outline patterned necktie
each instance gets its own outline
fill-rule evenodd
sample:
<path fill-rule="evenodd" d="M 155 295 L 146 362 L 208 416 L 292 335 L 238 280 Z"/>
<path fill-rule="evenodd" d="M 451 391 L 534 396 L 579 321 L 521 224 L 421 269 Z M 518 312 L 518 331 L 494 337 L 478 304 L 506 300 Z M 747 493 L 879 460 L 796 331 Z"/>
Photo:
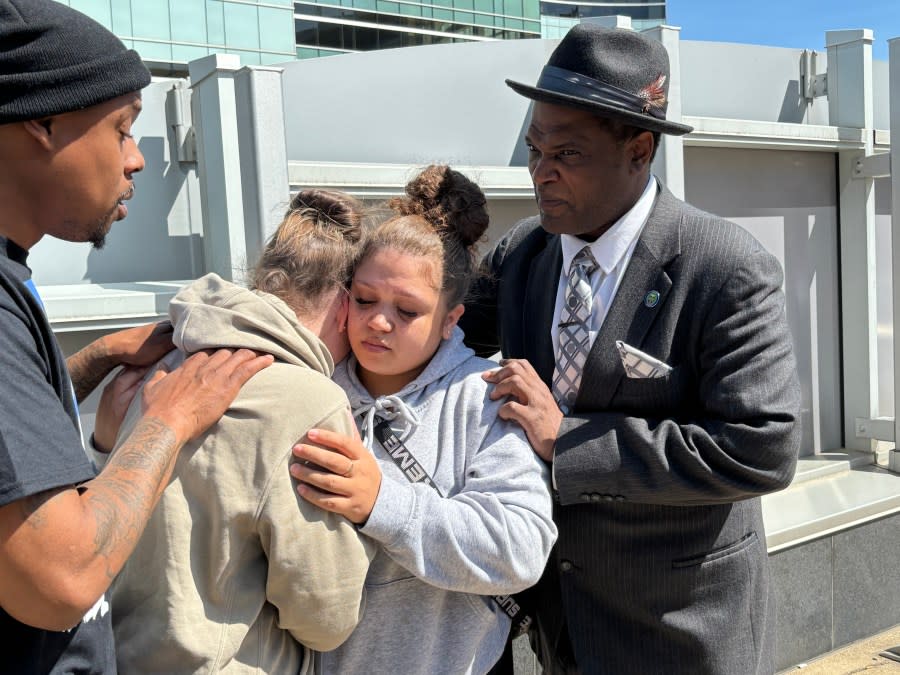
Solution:
<path fill-rule="evenodd" d="M 585 246 L 574 258 L 570 266 L 562 311 L 560 316 L 558 349 L 552 387 L 553 394 L 564 414 L 568 414 L 575 402 L 579 389 L 582 372 L 590 347 L 589 335 L 593 296 L 589 276 L 598 267 L 589 247 Z"/>

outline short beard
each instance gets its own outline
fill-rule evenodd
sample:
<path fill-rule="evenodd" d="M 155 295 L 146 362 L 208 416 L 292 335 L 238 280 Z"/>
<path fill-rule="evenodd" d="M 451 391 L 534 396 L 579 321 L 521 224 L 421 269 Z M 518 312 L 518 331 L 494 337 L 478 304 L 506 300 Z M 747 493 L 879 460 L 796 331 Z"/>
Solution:
<path fill-rule="evenodd" d="M 107 235 L 116 221 L 116 216 L 122 200 L 131 196 L 131 189 L 122 194 L 110 211 L 96 221 L 95 225 L 89 232 L 85 240 L 90 243 L 95 250 L 101 250 L 105 245 Z"/>
<path fill-rule="evenodd" d="M 93 250 L 100 250 L 106 245 L 106 237 L 111 227 L 113 220 L 113 212 L 98 220 L 93 228 L 89 232 L 84 241 L 91 243 Z M 118 203 L 115 208 L 118 209 Z"/>

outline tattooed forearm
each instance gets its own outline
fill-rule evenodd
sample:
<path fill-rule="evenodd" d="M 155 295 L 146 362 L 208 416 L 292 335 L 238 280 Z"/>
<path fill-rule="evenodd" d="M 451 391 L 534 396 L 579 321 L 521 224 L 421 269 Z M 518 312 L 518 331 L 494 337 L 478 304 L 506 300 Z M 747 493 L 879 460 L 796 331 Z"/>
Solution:
<path fill-rule="evenodd" d="M 80 403 L 96 388 L 116 364 L 111 364 L 108 351 L 103 340 L 96 340 L 67 359 L 67 365 L 75 392 L 76 399 Z"/>
<path fill-rule="evenodd" d="M 100 477 L 90 482 L 86 495 L 97 526 L 94 539 L 97 554 L 107 559 L 107 574 L 112 578 L 117 574 L 140 537 L 150 514 L 171 474 L 178 448 L 175 433 L 159 419 L 149 418 L 141 421 L 123 445 L 116 450 Z"/>

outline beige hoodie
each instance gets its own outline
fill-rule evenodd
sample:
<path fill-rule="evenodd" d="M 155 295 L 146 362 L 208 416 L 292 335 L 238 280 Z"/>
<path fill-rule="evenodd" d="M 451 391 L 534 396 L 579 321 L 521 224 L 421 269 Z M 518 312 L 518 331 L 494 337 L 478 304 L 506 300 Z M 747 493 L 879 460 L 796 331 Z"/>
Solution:
<path fill-rule="evenodd" d="M 329 379 L 334 366 L 325 345 L 301 325 L 285 303 L 268 294 L 246 290 L 210 274 L 181 290 L 169 306 L 178 349 L 163 360 L 170 366 L 181 362 L 186 353 L 214 347 L 245 347 L 276 355 L 276 363 L 250 379 L 220 423 L 181 451 L 171 480 L 131 558 L 113 586 L 112 610 L 120 673 L 298 673 L 304 653 L 301 643 L 315 650 L 332 650 L 347 638 L 360 617 L 363 584 L 372 552 L 348 521 L 308 504 L 297 495 L 288 470 L 292 445 L 314 426 L 350 434 L 354 428 L 345 394 Z M 120 439 L 134 426 L 140 402 L 135 400 L 122 427 Z"/>

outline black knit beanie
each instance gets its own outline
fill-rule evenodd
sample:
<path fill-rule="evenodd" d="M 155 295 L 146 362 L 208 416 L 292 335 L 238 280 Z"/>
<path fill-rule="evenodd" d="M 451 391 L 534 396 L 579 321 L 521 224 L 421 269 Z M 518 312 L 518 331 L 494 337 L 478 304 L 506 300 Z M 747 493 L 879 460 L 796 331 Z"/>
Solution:
<path fill-rule="evenodd" d="M 37 119 L 89 107 L 141 89 L 150 83 L 150 74 L 136 51 L 127 49 L 119 39 L 99 23 L 79 12 L 52 0 L 0 0 L 0 124 Z"/>

